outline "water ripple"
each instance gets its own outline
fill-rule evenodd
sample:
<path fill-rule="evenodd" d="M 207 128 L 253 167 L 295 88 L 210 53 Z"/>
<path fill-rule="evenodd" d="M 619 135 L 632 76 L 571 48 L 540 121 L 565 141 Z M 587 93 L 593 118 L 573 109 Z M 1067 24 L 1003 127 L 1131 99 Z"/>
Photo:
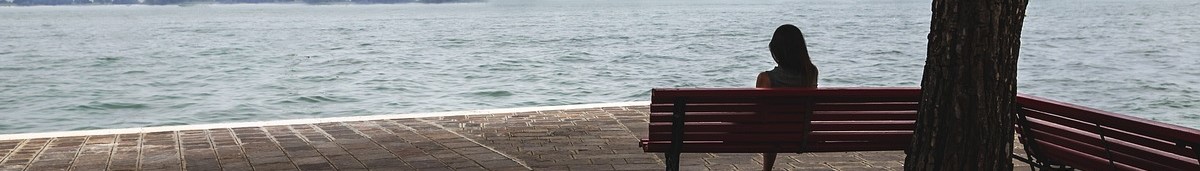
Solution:
<path fill-rule="evenodd" d="M 133 103 L 113 102 L 91 102 L 84 105 L 74 105 L 66 109 L 70 111 L 81 110 L 110 110 L 129 109 L 133 110 L 140 109 L 144 109 L 151 108 L 146 104 Z"/>

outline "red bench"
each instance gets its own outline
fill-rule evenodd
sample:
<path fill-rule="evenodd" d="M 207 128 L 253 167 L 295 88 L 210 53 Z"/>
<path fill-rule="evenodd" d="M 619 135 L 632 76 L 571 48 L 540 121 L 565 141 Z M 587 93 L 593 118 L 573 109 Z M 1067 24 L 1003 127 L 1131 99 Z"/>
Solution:
<path fill-rule="evenodd" d="M 1020 108 L 1018 112 L 1017 129 L 1021 141 L 1024 145 L 1030 158 L 1013 155 L 1019 160 L 1044 169 L 1055 169 L 1070 168 L 1086 170 L 1183 170 L 1198 171 L 1200 167 L 1200 130 L 1162 123 L 1055 101 L 1021 94 L 1016 98 Z"/>
<path fill-rule="evenodd" d="M 693 88 L 662 88 L 652 90 L 651 109 L 648 139 L 643 139 L 641 145 L 645 152 L 666 152 L 668 170 L 678 170 L 680 153 L 789 153 L 903 150 L 908 147 L 915 121 L 920 90 L 916 88 L 840 88 L 794 89 L 721 88 L 715 89 Z M 774 159 L 767 158 L 764 162 L 764 168 L 770 168 Z"/>

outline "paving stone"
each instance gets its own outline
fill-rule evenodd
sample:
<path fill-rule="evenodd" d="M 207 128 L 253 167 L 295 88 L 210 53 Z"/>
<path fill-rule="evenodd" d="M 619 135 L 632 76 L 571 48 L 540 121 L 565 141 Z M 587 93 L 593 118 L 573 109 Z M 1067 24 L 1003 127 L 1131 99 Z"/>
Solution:
<path fill-rule="evenodd" d="M 618 164 L 612 166 L 617 170 L 660 170 L 665 168 L 665 166 L 661 164 Z"/>
<path fill-rule="evenodd" d="M 617 158 L 613 158 L 615 159 L 590 159 L 590 162 L 593 164 L 626 164 L 627 162 L 623 159 Z"/>
<path fill-rule="evenodd" d="M 825 162 L 815 161 L 805 161 L 801 162 L 789 161 L 777 161 L 776 165 L 790 165 L 796 167 L 803 168 L 807 168 L 824 167 L 828 168 L 829 166 L 824 163 Z"/>
<path fill-rule="evenodd" d="M 510 167 L 491 168 L 487 168 L 490 170 L 497 171 L 530 171 L 531 169 L 525 167 L 517 166 L 512 166 Z"/>
<path fill-rule="evenodd" d="M 110 163 L 108 167 L 109 170 L 132 170 L 137 169 L 138 165 L 137 167 L 136 163 L 128 164 L 130 163 Z"/>
<path fill-rule="evenodd" d="M 648 157 L 645 157 L 641 158 L 625 158 L 626 163 L 633 164 L 637 164 L 656 163 L 662 163 L 662 162 L 656 159 Z"/>
<path fill-rule="evenodd" d="M 880 154 L 864 154 L 860 156 L 863 160 L 870 161 L 902 161 L 906 158 L 905 157 L 904 155 Z"/>
<path fill-rule="evenodd" d="M 459 158 L 463 157 L 459 154 L 453 153 L 445 153 L 443 154 L 428 154 L 436 158 L 440 159 L 455 158 Z"/>
<path fill-rule="evenodd" d="M 859 166 L 847 167 L 837 167 L 835 166 L 834 168 L 840 171 L 888 171 L 888 170 L 884 168 L 866 167 Z"/>
<path fill-rule="evenodd" d="M 491 170 L 481 167 L 466 167 L 464 168 L 456 168 L 453 170 L 458 171 L 489 171 Z M 567 170 L 565 167 L 561 169 L 534 169 L 537 170 Z"/>
<path fill-rule="evenodd" d="M 378 153 L 373 153 L 358 155 L 354 155 L 355 158 L 361 161 L 371 160 L 382 159 L 398 159 L 398 158 L 390 153 L 385 152 L 382 152 Z"/>
<path fill-rule="evenodd" d="M 478 164 L 486 168 L 494 168 L 513 167 L 520 166 L 520 164 L 514 161 L 510 160 L 495 160 L 491 161 L 485 161 L 479 162 L 477 161 Z"/>
<path fill-rule="evenodd" d="M 790 170 L 795 171 L 836 171 L 832 168 L 824 167 L 801 167 L 799 168 L 793 168 Z"/>
<path fill-rule="evenodd" d="M 473 142 L 465 141 L 459 141 L 455 142 L 450 142 L 442 143 L 442 145 L 447 147 L 449 148 L 453 148 L 472 147 L 477 147 L 478 145 Z"/>
<path fill-rule="evenodd" d="M 299 151 L 287 152 L 287 156 L 295 158 L 296 157 L 306 157 L 321 156 L 322 154 L 316 150 L 314 149 L 312 150 L 305 150 Z"/>
<path fill-rule="evenodd" d="M 601 165 L 570 165 L 567 167 L 571 170 L 615 170 L 615 168 L 611 165 L 603 164 Z"/>
<path fill-rule="evenodd" d="M 389 170 L 384 168 L 392 168 L 391 170 L 394 170 L 404 168 L 404 170 L 411 170 L 411 168 L 403 162 L 397 159 L 377 159 L 373 160 L 362 160 L 362 162 L 367 168 L 383 170 Z"/>
<path fill-rule="evenodd" d="M 310 164 L 323 163 L 328 163 L 328 159 L 327 161 L 324 157 L 316 156 L 314 157 L 292 158 L 291 159 L 295 164 L 300 165 Z"/>
<path fill-rule="evenodd" d="M 184 169 L 180 166 L 176 165 L 159 165 L 157 166 L 152 166 L 148 167 L 144 166 L 141 168 L 144 170 L 164 170 L 162 171 L 171 170 L 182 170 Z"/>
<path fill-rule="evenodd" d="M 866 164 L 873 167 L 892 168 L 902 168 L 896 170 L 902 170 L 903 164 L 903 159 L 900 160 L 890 161 L 881 161 L 883 162 L 877 161 L 872 161 L 866 162 Z"/>
<path fill-rule="evenodd" d="M 241 160 L 220 160 L 220 165 L 223 169 L 228 170 L 248 170 L 252 168 L 252 167 L 247 161 Z"/>
<path fill-rule="evenodd" d="M 103 171 L 107 169 L 106 166 L 107 168 L 106 164 L 91 164 L 89 165 L 80 165 L 72 166 L 74 167 L 70 170 L 77 171 Z"/>
<path fill-rule="evenodd" d="M 220 165 L 215 162 L 210 162 L 212 163 L 199 163 L 194 165 L 190 163 L 187 165 L 186 170 L 192 171 L 196 170 L 203 171 L 213 171 L 222 170 L 220 166 Z"/>
<path fill-rule="evenodd" d="M 407 164 L 413 168 L 420 169 L 444 168 L 452 168 L 452 167 L 434 160 L 421 160 L 419 161 L 406 161 Z"/>
<path fill-rule="evenodd" d="M 306 171 L 311 170 L 334 170 L 334 167 L 328 163 L 313 163 L 311 164 L 303 164 L 298 166 L 298 169 Z"/>
<path fill-rule="evenodd" d="M 508 158 L 504 156 L 499 154 L 493 153 L 483 153 L 485 154 L 466 155 L 467 158 L 478 161 L 503 160 Z"/>
<path fill-rule="evenodd" d="M 288 158 L 283 156 L 274 156 L 272 157 L 268 157 L 250 158 L 251 163 L 256 165 L 261 164 L 282 163 L 289 163 L 292 161 Z"/>
<path fill-rule="evenodd" d="M 802 161 L 813 161 L 834 162 L 863 162 L 863 160 L 855 156 L 851 155 L 820 155 L 818 156 L 801 156 L 795 157 L 795 160 Z"/>
<path fill-rule="evenodd" d="M 479 167 L 479 165 L 472 161 L 467 160 L 469 161 L 464 161 L 450 162 L 444 161 L 448 167 L 455 168 L 475 167 Z"/>
<path fill-rule="evenodd" d="M 255 165 L 254 168 L 256 170 L 270 170 L 274 171 L 291 170 L 299 170 L 298 168 L 290 163 L 271 163 L 269 164 L 259 165 Z"/>
<path fill-rule="evenodd" d="M 568 166 L 564 165 L 558 165 L 556 166 L 532 166 L 531 168 L 534 170 L 569 170 Z"/>
<path fill-rule="evenodd" d="M 740 158 L 725 157 L 722 157 L 718 158 L 714 158 L 704 159 L 710 164 L 761 164 L 761 162 L 752 160 L 749 158 L 744 158 L 746 157 Z"/>
<path fill-rule="evenodd" d="M 335 167 L 339 169 L 348 169 L 365 168 L 365 166 L 364 166 L 355 159 L 349 156 L 329 156 L 328 158 L 329 160 L 334 166 Z"/>

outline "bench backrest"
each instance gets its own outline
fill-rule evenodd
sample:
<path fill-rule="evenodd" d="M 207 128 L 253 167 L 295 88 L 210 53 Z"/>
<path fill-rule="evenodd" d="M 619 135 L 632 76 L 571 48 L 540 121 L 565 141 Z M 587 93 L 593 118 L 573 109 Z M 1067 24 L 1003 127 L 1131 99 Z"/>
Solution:
<path fill-rule="evenodd" d="M 1022 94 L 1016 99 L 1021 109 L 1017 111 L 1026 119 L 1017 118 L 1018 126 L 1017 130 L 1026 149 L 1030 150 L 1039 160 L 1062 164 L 1085 170 L 1200 170 L 1200 161 L 1196 160 L 1200 152 L 1196 150 L 1200 142 L 1200 130 L 1152 121 Z M 1036 142 L 1024 142 L 1029 139 Z"/>
<path fill-rule="evenodd" d="M 661 88 L 652 90 L 649 136 L 650 142 L 644 150 L 649 151 L 667 151 L 672 137 L 673 114 L 677 111 L 685 113 L 682 140 L 686 141 L 681 152 L 796 152 L 900 150 L 907 147 L 912 134 L 920 92 L 918 88 L 839 88 L 793 89 L 723 88 Z"/>

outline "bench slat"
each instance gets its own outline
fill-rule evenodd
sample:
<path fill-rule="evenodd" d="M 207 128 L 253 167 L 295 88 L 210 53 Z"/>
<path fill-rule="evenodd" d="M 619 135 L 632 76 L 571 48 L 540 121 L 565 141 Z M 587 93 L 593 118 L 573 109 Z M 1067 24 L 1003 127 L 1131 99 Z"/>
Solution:
<path fill-rule="evenodd" d="M 882 141 L 886 142 L 895 141 L 902 141 L 906 142 L 910 140 L 912 136 L 912 130 L 907 131 L 815 131 L 809 134 L 810 142 L 837 141 Z"/>
<path fill-rule="evenodd" d="M 800 144 L 751 144 L 700 142 L 685 142 L 683 152 L 688 153 L 763 153 L 768 152 L 787 153 L 810 152 L 839 152 L 862 151 L 882 151 L 903 150 L 909 145 L 908 142 L 844 142 L 822 143 L 813 143 L 807 144 L 808 148 L 803 151 L 799 150 Z M 665 152 L 670 148 L 670 141 L 647 141 L 643 140 L 642 145 L 645 152 Z"/>
<path fill-rule="evenodd" d="M 732 122 L 788 122 L 801 121 L 804 119 L 802 114 L 797 113 L 760 115 L 753 112 L 689 112 L 685 118 L 685 122 L 721 122 L 725 121 Z M 814 121 L 913 121 L 917 118 L 916 111 L 839 111 L 835 112 L 831 111 L 816 111 L 811 118 Z M 667 112 L 661 112 L 657 113 L 651 113 L 649 119 L 653 122 L 669 122 L 671 118 L 671 113 Z"/>
<path fill-rule="evenodd" d="M 693 96 L 663 97 L 656 97 L 651 97 L 651 104 L 668 104 L 677 98 L 684 97 L 688 100 L 688 103 L 754 103 L 777 104 L 802 104 L 811 101 L 817 101 L 829 103 L 850 103 L 873 102 L 912 102 L 919 101 L 919 96 L 889 96 L 867 97 L 848 97 L 826 96 L 797 96 L 775 97 L 715 97 Z"/>
<path fill-rule="evenodd" d="M 918 110 L 919 106 L 916 102 L 876 102 L 872 103 L 817 103 L 813 110 L 816 111 L 913 111 Z"/>
<path fill-rule="evenodd" d="M 838 112 L 830 111 L 814 111 L 812 119 L 814 121 L 864 121 L 887 120 L 894 120 L 913 121 L 917 119 L 917 112 L 915 111 L 836 111 Z"/>
<path fill-rule="evenodd" d="M 761 115 L 750 112 L 689 112 L 684 119 L 687 122 L 762 122 L 766 123 L 777 122 L 785 122 L 790 123 L 804 121 L 804 116 L 800 114 L 781 114 Z M 671 113 L 651 113 L 649 118 L 651 122 L 671 122 Z"/>
<path fill-rule="evenodd" d="M 916 87 L 874 88 L 859 87 L 837 88 L 822 87 L 818 89 L 812 88 L 656 88 L 652 89 L 652 97 L 774 97 L 797 96 L 828 96 L 854 98 L 875 97 L 920 97 L 920 89 Z"/>
<path fill-rule="evenodd" d="M 717 141 L 740 142 L 774 142 L 778 143 L 801 142 L 803 134 L 787 133 L 737 133 L 715 132 L 685 132 L 682 137 L 682 140 L 687 141 Z M 648 138 L 652 140 L 671 140 L 671 132 L 648 132 Z"/>
<path fill-rule="evenodd" d="M 790 153 L 803 152 L 799 150 L 801 144 L 772 143 L 768 144 L 758 143 L 725 143 L 703 142 L 685 142 L 681 152 L 686 153 L 763 153 L 767 152 Z M 667 152 L 670 147 L 670 141 L 643 141 L 642 144 L 644 151 L 649 152 Z"/>
<path fill-rule="evenodd" d="M 916 129 L 915 121 L 899 121 L 890 120 L 886 121 L 813 121 L 810 126 L 813 131 L 882 131 L 901 130 L 910 131 Z"/>
<path fill-rule="evenodd" d="M 685 106 L 684 110 L 688 112 L 806 112 L 810 110 L 817 111 L 905 111 L 916 110 L 920 106 L 915 102 L 879 102 L 877 103 L 818 103 L 812 109 L 793 105 L 775 105 L 744 103 L 724 103 L 702 104 L 689 104 Z M 669 112 L 674 110 L 674 104 L 651 104 L 650 108 L 651 112 Z"/>
<path fill-rule="evenodd" d="M 689 104 L 684 107 L 685 112 L 793 112 L 798 113 L 810 111 L 811 108 L 783 105 L 764 105 L 749 103 L 714 103 L 712 104 Z M 651 104 L 650 108 L 651 112 L 671 112 L 675 109 L 673 104 Z"/>
<path fill-rule="evenodd" d="M 690 132 L 768 132 L 781 133 L 785 132 L 800 133 L 805 133 L 804 128 L 804 122 L 782 122 L 760 123 L 719 122 L 718 122 L 686 122 L 684 130 Z M 815 131 L 912 131 L 915 127 L 915 121 L 813 121 L 810 128 Z M 668 122 L 651 122 L 649 125 L 649 132 L 670 132 L 672 123 Z"/>
<path fill-rule="evenodd" d="M 801 134 L 805 133 L 803 122 L 785 123 L 765 123 L 743 124 L 728 122 L 690 122 L 685 123 L 684 130 L 688 132 L 726 132 L 737 131 L 743 133 L 784 133 Z M 651 122 L 649 125 L 649 132 L 670 132 L 671 130 L 672 123 L 668 122 Z"/>
<path fill-rule="evenodd" d="M 878 141 L 874 142 L 833 142 L 811 143 L 808 144 L 807 152 L 837 152 L 860 151 L 883 151 L 902 150 L 907 149 L 909 145 L 909 141 Z"/>
<path fill-rule="evenodd" d="M 684 141 L 719 141 L 742 142 L 800 142 L 804 134 L 792 133 L 740 133 L 718 132 L 693 132 L 689 131 L 684 133 L 683 138 Z M 813 131 L 808 137 L 810 142 L 837 141 L 908 141 L 911 139 L 912 131 Z M 649 139 L 654 140 L 667 140 L 671 137 L 671 132 L 649 132 Z"/>

